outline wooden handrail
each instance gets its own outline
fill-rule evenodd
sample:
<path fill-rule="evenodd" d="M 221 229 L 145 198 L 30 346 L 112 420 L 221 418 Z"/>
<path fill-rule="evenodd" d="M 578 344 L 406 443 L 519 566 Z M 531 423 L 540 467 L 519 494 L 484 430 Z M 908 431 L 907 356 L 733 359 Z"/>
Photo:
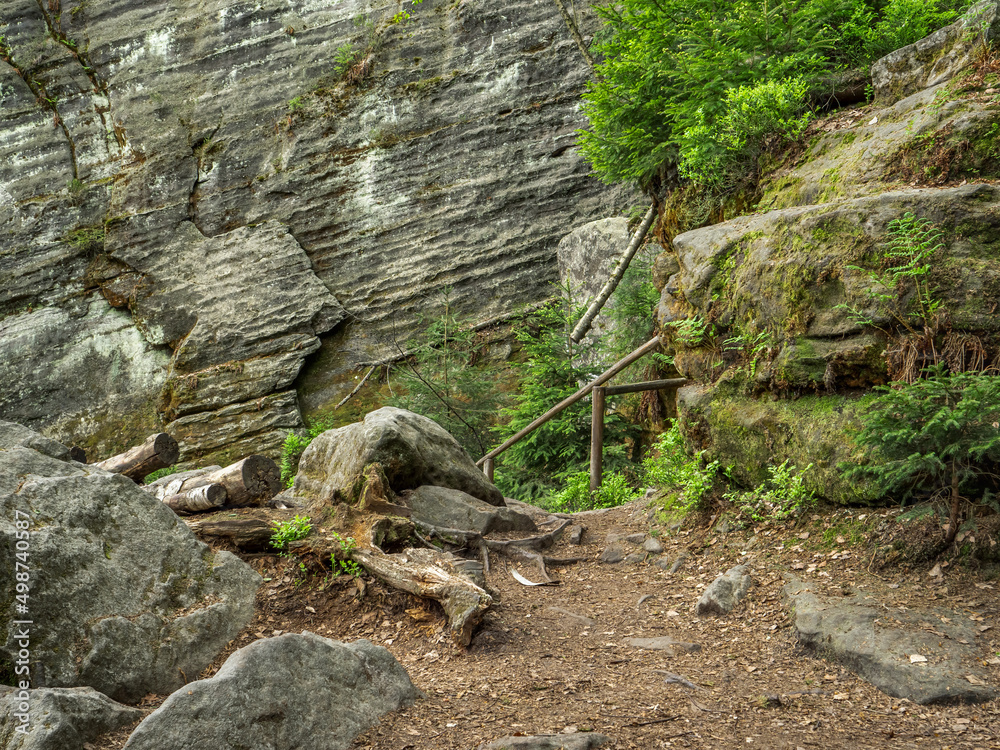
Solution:
<path fill-rule="evenodd" d="M 634 362 L 655 349 L 659 344 L 659 337 L 654 337 L 611 367 L 597 378 L 586 385 L 559 403 L 477 461 L 475 465 L 480 466 L 499 455 L 528 435 L 540 426 L 549 421 L 560 412 L 588 395 L 594 387 L 602 385 Z"/>
<path fill-rule="evenodd" d="M 606 386 L 606 395 L 610 396 L 630 393 L 681 387 L 685 385 L 689 382 L 687 378 L 676 378 L 611 386 Z"/>

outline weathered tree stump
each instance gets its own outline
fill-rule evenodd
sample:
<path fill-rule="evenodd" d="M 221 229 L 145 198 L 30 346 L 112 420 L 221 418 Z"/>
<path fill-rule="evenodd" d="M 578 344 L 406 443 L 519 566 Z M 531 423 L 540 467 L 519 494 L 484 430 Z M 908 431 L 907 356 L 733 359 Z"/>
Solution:
<path fill-rule="evenodd" d="M 463 574 L 454 570 L 446 555 L 430 549 L 409 549 L 397 554 L 387 554 L 374 547 L 370 549 L 354 549 L 349 556 L 368 571 L 388 585 L 419 596 L 433 599 L 440 602 L 446 614 L 453 637 L 461 646 L 469 646 L 473 632 L 482 619 L 484 613 L 492 604 L 492 597 Z"/>
<path fill-rule="evenodd" d="M 93 464 L 97 467 L 113 473 L 121 474 L 138 483 L 151 472 L 172 466 L 177 460 L 179 455 L 179 447 L 175 439 L 166 433 L 159 433 L 148 437 L 144 443 L 125 452 Z"/>

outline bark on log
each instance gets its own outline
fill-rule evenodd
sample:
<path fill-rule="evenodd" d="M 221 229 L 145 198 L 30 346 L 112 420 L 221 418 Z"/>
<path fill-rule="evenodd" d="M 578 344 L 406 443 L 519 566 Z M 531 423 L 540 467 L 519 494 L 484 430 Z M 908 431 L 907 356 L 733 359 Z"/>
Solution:
<path fill-rule="evenodd" d="M 137 483 L 141 482 L 145 476 L 154 471 L 172 466 L 177 461 L 179 454 L 179 447 L 175 439 L 166 433 L 159 433 L 148 437 L 143 444 L 93 465 L 110 472 L 124 475 Z"/>
<path fill-rule="evenodd" d="M 447 616 L 453 637 L 461 646 L 469 646 L 473 632 L 481 621 L 484 613 L 492 604 L 492 597 L 464 575 L 451 571 L 452 567 L 441 553 L 426 549 L 408 549 L 398 554 L 387 554 L 376 548 L 366 550 L 356 549 L 351 551 L 350 557 L 372 574 L 387 584 L 418 596 L 434 599 L 440 602 Z"/>
<path fill-rule="evenodd" d="M 208 484 L 183 492 L 171 495 L 162 501 L 177 513 L 193 513 L 216 509 L 226 503 L 227 497 L 226 488 L 220 484 Z"/>
<path fill-rule="evenodd" d="M 273 551 L 270 544 L 271 538 L 274 532 L 274 527 L 259 519 L 237 519 L 233 520 L 195 520 L 184 521 L 200 540 L 212 543 L 228 542 L 240 550 L 247 552 Z"/>
<path fill-rule="evenodd" d="M 191 471 L 172 477 L 165 477 L 143 488 L 163 500 L 172 495 L 185 492 L 210 484 L 219 484 L 226 488 L 227 502 L 230 506 L 239 507 L 255 505 L 264 507 L 280 490 L 280 472 L 275 462 L 265 456 L 253 455 L 224 468 L 212 467 L 203 471 Z"/>
<path fill-rule="evenodd" d="M 281 490 L 280 470 L 272 459 L 259 455 L 251 455 L 232 465 L 200 477 L 197 484 L 221 484 L 226 488 L 229 505 L 237 507 L 253 506 L 263 506 Z"/>

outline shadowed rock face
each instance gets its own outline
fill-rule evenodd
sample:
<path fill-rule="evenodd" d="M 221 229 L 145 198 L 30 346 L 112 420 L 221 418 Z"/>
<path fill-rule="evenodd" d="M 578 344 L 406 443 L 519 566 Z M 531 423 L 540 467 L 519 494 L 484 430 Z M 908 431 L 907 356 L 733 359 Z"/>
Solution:
<path fill-rule="evenodd" d="M 89 686 L 118 701 L 137 701 L 148 693 L 174 691 L 207 666 L 253 617 L 253 602 L 261 577 L 231 553 L 211 551 L 163 504 L 124 477 L 63 458 L 68 450 L 18 425 L 0 422 L 0 603 L 0 657 L 14 661 L 25 637 L 30 638 L 30 681 L 35 688 Z M 27 530 L 29 559 L 45 564 L 31 563 L 29 611 L 20 611 L 15 596 L 15 550 L 23 550 Z M 23 632 L 26 615 L 32 621 Z"/>
<path fill-rule="evenodd" d="M 555 244 L 572 226 L 613 213 L 632 197 L 594 181 L 574 146 L 574 131 L 585 123 L 576 109 L 588 71 L 552 3 L 430 0 L 409 9 L 411 18 L 393 22 L 399 4 L 268 0 L 254 3 L 113 0 L 43 11 L 34 0 L 6 3 L 0 69 L 0 375 L 13 386 L 0 394 L 0 414 L 87 446 L 98 457 L 162 425 L 179 437 L 183 459 L 198 455 L 224 462 L 242 451 L 274 449 L 288 429 L 300 424 L 299 405 L 315 410 L 341 397 L 351 368 L 392 352 L 392 337 L 407 338 L 441 286 L 452 285 L 459 305 L 483 320 L 549 295 L 548 282 L 556 278 Z M 335 58 L 350 46 L 357 54 L 345 76 L 336 74 Z M 301 374 L 307 356 L 323 346 L 316 365 Z M 222 423 L 224 439 L 213 438 L 206 424 Z M 118 422 L 104 434 L 96 413 Z M 32 368 L 8 364 L 32 352 Z"/>

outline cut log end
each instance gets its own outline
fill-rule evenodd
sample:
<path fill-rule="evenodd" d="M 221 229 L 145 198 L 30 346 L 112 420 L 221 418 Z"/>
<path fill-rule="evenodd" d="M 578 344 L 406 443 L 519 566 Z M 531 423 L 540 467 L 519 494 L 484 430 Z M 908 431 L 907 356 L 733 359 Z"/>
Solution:
<path fill-rule="evenodd" d="M 172 466 L 179 458 L 179 447 L 177 441 L 167 433 L 158 433 L 148 437 L 142 444 L 122 453 L 95 464 L 99 468 L 128 477 L 137 483 L 141 482 L 145 476 L 154 471 Z"/>

